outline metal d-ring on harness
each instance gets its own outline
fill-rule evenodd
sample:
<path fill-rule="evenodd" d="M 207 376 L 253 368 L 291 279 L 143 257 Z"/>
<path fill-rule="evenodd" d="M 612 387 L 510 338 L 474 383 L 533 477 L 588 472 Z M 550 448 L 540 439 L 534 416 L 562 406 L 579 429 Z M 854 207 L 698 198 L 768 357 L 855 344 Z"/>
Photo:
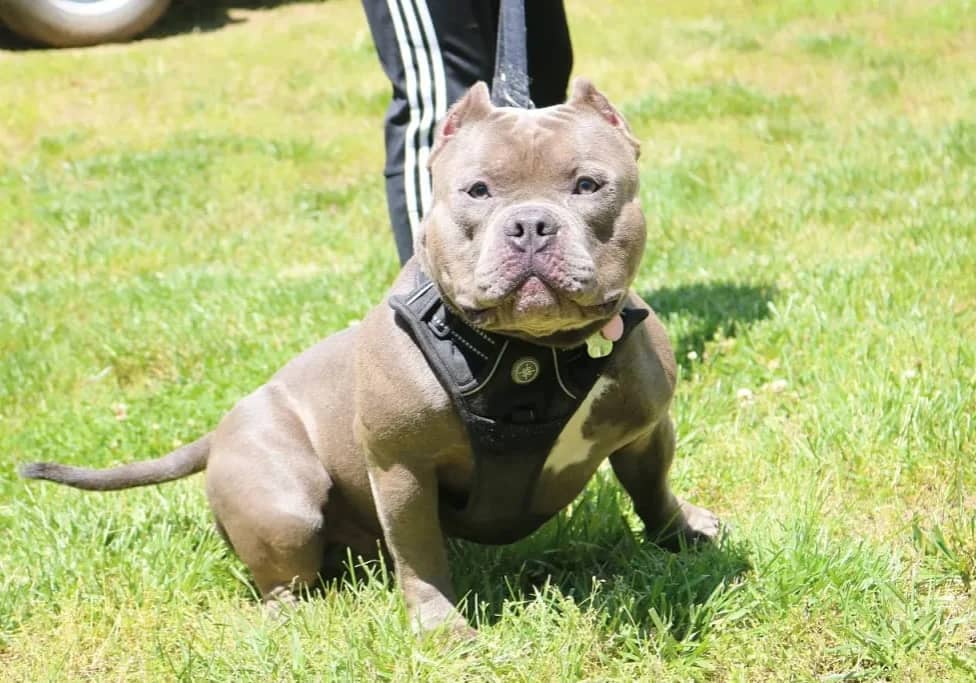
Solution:
<path fill-rule="evenodd" d="M 389 305 L 396 311 L 397 323 L 408 331 L 453 402 L 466 428 L 474 458 L 474 471 L 469 494 L 461 500 L 441 492 L 441 516 L 447 530 L 455 535 L 469 534 L 481 541 L 507 542 L 521 534 L 513 525 L 534 527 L 545 519 L 532 519 L 529 508 L 539 474 L 560 433 L 586 397 L 612 356 L 592 358 L 584 344 L 572 349 L 558 349 L 486 332 L 469 326 L 446 305 L 435 283 L 421 273 L 414 291 L 405 296 L 390 296 Z M 524 0 L 501 0 L 492 102 L 497 106 L 534 107 L 529 95 Z M 615 347 L 649 314 L 644 309 L 624 309 L 621 313 L 624 330 Z"/>

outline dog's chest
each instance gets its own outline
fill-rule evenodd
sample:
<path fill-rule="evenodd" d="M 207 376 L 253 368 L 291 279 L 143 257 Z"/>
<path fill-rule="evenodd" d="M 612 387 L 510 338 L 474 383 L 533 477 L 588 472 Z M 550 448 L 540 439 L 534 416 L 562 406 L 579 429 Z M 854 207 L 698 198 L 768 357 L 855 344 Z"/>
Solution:
<path fill-rule="evenodd" d="M 600 465 L 612 452 L 619 440 L 624 421 L 615 420 L 613 414 L 613 396 L 620 389 L 617 381 L 601 376 L 564 428 L 547 456 L 535 486 L 530 507 L 533 513 L 546 516 L 554 514 L 562 509 L 578 496 Z"/>
<path fill-rule="evenodd" d="M 442 490 L 442 520 L 448 533 L 481 542 L 509 542 L 525 536 L 563 508 L 578 496 L 601 462 L 609 455 L 617 440 L 613 434 L 619 434 L 619 426 L 613 416 L 613 397 L 619 386 L 617 381 L 608 377 L 600 377 L 546 451 L 535 454 L 529 448 L 512 456 L 472 457 L 463 485 Z"/>
<path fill-rule="evenodd" d="M 616 383 L 607 377 L 600 377 L 561 432 L 544 463 L 542 473 L 543 478 L 550 477 L 557 477 L 568 469 L 584 465 L 593 459 L 603 460 L 594 450 L 599 451 L 599 440 L 595 431 L 594 419 L 594 404 L 605 399 L 607 394 L 614 388 Z"/>

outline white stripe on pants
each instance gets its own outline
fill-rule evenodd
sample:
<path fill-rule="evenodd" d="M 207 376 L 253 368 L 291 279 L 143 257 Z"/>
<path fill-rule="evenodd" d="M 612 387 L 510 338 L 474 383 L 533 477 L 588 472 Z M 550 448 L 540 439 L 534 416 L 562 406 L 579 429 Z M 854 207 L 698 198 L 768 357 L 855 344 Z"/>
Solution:
<path fill-rule="evenodd" d="M 404 144 L 404 186 L 409 222 L 414 240 L 419 233 L 420 220 L 430 207 L 432 191 L 427 162 L 429 158 L 434 126 L 446 113 L 447 101 L 444 67 L 441 53 L 428 8 L 425 0 L 387 0 L 405 73 L 405 87 L 410 113 Z"/>

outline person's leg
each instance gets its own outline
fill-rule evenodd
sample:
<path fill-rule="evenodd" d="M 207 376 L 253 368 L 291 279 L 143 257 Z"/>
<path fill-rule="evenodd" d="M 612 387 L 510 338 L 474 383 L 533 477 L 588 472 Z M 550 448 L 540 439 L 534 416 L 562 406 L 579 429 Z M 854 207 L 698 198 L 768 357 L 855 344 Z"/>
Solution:
<path fill-rule="evenodd" d="M 381 65 L 392 85 L 392 98 L 385 117 L 385 135 L 386 157 L 385 172 L 388 209 L 396 246 L 402 264 L 409 256 L 412 249 L 412 223 L 417 220 L 418 209 L 415 194 L 411 188 L 411 198 L 408 204 L 404 179 L 404 143 L 411 120 L 411 103 L 416 97 L 418 87 L 413 52 L 407 32 L 400 3 L 384 0 L 364 0 L 363 5 Z M 409 100 L 406 92 L 409 87 L 410 91 Z"/>
<path fill-rule="evenodd" d="M 450 105 L 475 81 L 489 79 L 493 67 L 494 25 L 497 9 L 494 2 L 435 0 L 364 0 L 363 4 L 382 66 L 392 85 L 392 100 L 385 119 L 386 145 L 386 189 L 390 218 L 401 264 L 410 257 L 421 219 L 431 202 L 431 188 L 427 164 L 435 127 Z"/>

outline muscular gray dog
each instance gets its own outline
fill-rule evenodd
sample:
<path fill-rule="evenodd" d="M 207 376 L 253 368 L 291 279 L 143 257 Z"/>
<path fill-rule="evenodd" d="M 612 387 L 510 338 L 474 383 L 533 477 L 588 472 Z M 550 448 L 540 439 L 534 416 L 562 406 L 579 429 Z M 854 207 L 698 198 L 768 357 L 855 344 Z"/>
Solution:
<path fill-rule="evenodd" d="M 22 475 L 98 491 L 161 483 L 206 469 L 206 492 L 220 530 L 250 569 L 266 602 L 293 600 L 293 591 L 316 580 L 330 560 L 350 550 L 369 558 L 383 548 L 393 558 L 413 626 L 421 632 L 442 626 L 463 634 L 471 630 L 455 607 L 444 536 L 494 543 L 522 539 L 571 502 L 607 457 L 652 538 L 663 544 L 714 538 L 719 528 L 715 516 L 674 496 L 666 480 L 676 444 L 669 409 L 675 382 L 675 360 L 661 324 L 631 288 L 645 245 L 645 222 L 637 199 L 639 146 L 619 113 L 588 81 L 576 80 L 568 103 L 536 111 L 493 107 L 485 84 L 477 84 L 451 109 L 439 129 L 430 160 L 434 184 L 433 205 L 417 238 L 416 257 L 404 267 L 387 297 L 356 326 L 329 337 L 291 361 L 266 384 L 239 402 L 210 434 L 159 459 L 99 471 L 38 462 L 22 468 Z"/>

